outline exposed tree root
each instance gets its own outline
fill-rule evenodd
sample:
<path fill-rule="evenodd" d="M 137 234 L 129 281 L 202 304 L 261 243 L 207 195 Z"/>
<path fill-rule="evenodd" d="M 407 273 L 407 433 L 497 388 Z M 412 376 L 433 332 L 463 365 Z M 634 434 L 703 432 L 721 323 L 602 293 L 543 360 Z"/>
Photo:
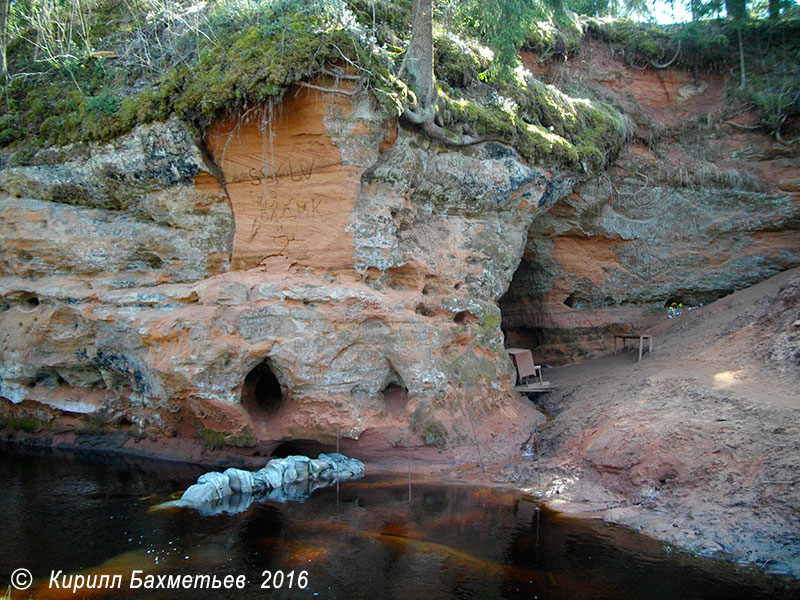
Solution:
<path fill-rule="evenodd" d="M 652 63 L 652 67 L 659 69 L 669 68 L 677 58 L 680 52 L 681 48 L 681 41 L 679 38 L 677 47 L 676 52 L 672 59 L 665 63 L 664 64 Z"/>

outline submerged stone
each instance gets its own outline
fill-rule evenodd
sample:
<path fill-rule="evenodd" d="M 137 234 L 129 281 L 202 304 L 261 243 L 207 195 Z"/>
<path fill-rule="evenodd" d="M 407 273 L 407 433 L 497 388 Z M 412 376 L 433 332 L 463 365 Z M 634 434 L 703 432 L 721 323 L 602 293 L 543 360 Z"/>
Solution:
<path fill-rule="evenodd" d="M 210 472 L 199 477 L 198 482 L 186 490 L 179 501 L 167 504 L 198 508 L 205 514 L 217 514 L 225 512 L 240 512 L 246 509 L 252 502 L 267 499 L 285 502 L 289 500 L 302 501 L 316 489 L 328 485 L 333 481 L 361 477 L 366 469 L 362 461 L 336 453 L 322 454 L 316 459 L 298 455 L 269 461 L 265 467 L 255 472 L 232 468 L 227 469 L 224 473 Z"/>
<path fill-rule="evenodd" d="M 253 472 L 233 468 L 229 468 L 222 474 L 228 477 L 231 490 L 236 493 L 250 494 L 256 487 Z"/>

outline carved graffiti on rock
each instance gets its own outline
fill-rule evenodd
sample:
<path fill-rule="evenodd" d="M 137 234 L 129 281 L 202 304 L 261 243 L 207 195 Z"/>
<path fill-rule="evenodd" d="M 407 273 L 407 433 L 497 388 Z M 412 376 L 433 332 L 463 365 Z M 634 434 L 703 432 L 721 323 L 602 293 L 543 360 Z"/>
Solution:
<path fill-rule="evenodd" d="M 320 94 L 288 95 L 272 125 L 271 136 L 265 143 L 264 130 L 260 122 L 221 120 L 208 137 L 209 148 L 223 171 L 236 225 L 231 262 L 234 269 L 246 269 L 262 264 L 269 258 L 269 268 L 281 269 L 295 266 L 323 270 L 352 268 L 353 242 L 349 231 L 363 167 L 343 163 L 341 153 L 328 134 L 323 118 L 327 114 L 326 102 Z"/>

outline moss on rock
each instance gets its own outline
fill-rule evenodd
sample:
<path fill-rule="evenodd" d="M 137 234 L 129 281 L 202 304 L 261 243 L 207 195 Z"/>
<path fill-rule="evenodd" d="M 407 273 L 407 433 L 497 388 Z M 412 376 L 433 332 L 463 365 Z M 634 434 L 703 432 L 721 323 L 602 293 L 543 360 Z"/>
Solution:
<path fill-rule="evenodd" d="M 11 164 L 25 164 L 37 149 L 76 142 L 109 141 L 139 124 L 176 115 L 204 130 L 224 112 L 241 113 L 268 102 L 276 103 L 291 83 L 315 78 L 334 65 L 344 66 L 364 77 L 363 84 L 389 117 L 398 116 L 409 89 L 401 77 L 411 6 L 409 0 L 319 0 L 308 2 L 289 0 L 250 4 L 221 0 L 197 8 L 175 4 L 174 11 L 152 12 L 151 2 L 140 0 L 123 4 L 110 0 L 94 0 L 89 38 L 120 52 L 117 60 L 87 49 L 43 63 L 19 31 L 9 45 L 9 72 L 36 71 L 37 77 L 13 78 L 6 91 L 6 114 L 0 116 L 0 146 L 16 151 Z M 590 173 L 611 163 L 630 129 L 625 118 L 613 107 L 582 91 L 565 92 L 542 82 L 523 69 L 493 69 L 493 53 L 472 36 L 481 30 L 464 26 L 453 31 L 435 30 L 435 73 L 441 85 L 439 121 L 456 136 L 464 133 L 491 134 L 514 146 L 526 159 Z M 537 52 L 542 60 L 575 55 L 585 32 L 612 45 L 631 65 L 653 65 L 676 55 L 675 65 L 685 68 L 729 68 L 736 65 L 738 34 L 748 46 L 749 86 L 737 93 L 760 108 L 763 123 L 774 130 L 800 110 L 795 99 L 800 79 L 800 21 L 788 19 L 775 24 L 757 20 L 737 25 L 716 20 L 671 27 L 639 24 L 624 20 L 580 19 L 558 8 L 543 11 L 544 19 L 529 22 L 524 47 Z"/>

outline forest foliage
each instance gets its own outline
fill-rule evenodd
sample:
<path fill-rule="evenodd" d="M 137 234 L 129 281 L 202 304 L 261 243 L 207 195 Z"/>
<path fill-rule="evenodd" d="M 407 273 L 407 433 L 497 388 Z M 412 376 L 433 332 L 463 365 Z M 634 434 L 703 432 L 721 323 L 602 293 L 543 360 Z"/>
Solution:
<path fill-rule="evenodd" d="M 400 116 L 404 99 L 413 92 L 402 78 L 401 67 L 410 35 L 412 0 L 35 0 L 0 0 L 3 7 L 3 94 L 0 100 L 0 146 L 16 165 L 29 161 L 37 149 L 53 145 L 110 140 L 139 124 L 176 115 L 204 132 L 216 118 L 227 112 L 245 112 L 266 102 L 277 102 L 292 83 L 338 73 L 344 67 L 390 116 Z M 568 9 L 576 0 L 441 0 L 434 3 L 435 76 L 439 87 L 438 118 L 443 127 L 496 134 L 530 160 L 546 160 L 586 172 L 601 168 L 611 160 L 629 133 L 627 121 L 614 107 L 593 98 L 589 90 L 560 90 L 539 80 L 519 67 L 519 48 L 535 50 L 543 60 L 566 60 L 579 52 L 581 39 L 588 34 L 622 49 L 629 64 L 644 66 L 665 62 L 675 53 L 674 65 L 683 69 L 728 71 L 739 69 L 739 35 L 747 47 L 748 86 L 734 92 L 760 110 L 764 126 L 777 133 L 785 121 L 800 114 L 800 21 L 793 19 L 704 20 L 681 26 L 664 27 L 611 19 L 578 17 Z"/>

